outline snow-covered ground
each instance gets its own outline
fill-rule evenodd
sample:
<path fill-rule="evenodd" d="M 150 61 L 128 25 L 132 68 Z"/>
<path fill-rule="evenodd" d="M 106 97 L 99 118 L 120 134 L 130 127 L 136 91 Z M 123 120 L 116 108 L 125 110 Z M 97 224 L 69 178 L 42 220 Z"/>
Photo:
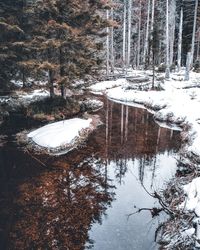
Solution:
<path fill-rule="evenodd" d="M 53 152 L 62 149 L 60 150 L 67 149 L 71 149 L 77 142 L 78 141 L 81 134 L 82 133 L 91 126 L 92 119 L 88 119 L 72 118 L 74 119 L 65 120 L 49 124 L 31 132 L 27 135 L 30 139 L 39 146 Z"/>
<path fill-rule="evenodd" d="M 185 141 L 184 145 L 182 149 L 186 157 L 194 157 L 200 165 L 200 73 L 190 72 L 190 81 L 184 81 L 184 69 L 178 73 L 172 73 L 170 80 L 164 80 L 162 74 L 157 74 L 157 81 L 155 82 L 155 86 L 160 88 L 160 91 L 155 90 L 151 90 L 151 84 L 149 84 L 148 89 L 141 88 L 142 83 L 134 83 L 134 81 L 130 81 L 123 79 L 118 79 L 117 81 L 101 82 L 96 84 L 91 87 L 91 91 L 101 91 L 109 97 L 109 98 L 119 102 L 125 102 L 132 105 L 139 104 L 148 109 L 154 114 L 154 118 L 160 122 L 163 122 L 171 124 L 175 124 L 182 128 Z M 200 247 L 200 177 L 194 179 L 183 188 L 185 195 L 185 200 L 178 209 L 184 209 L 184 211 L 194 212 L 198 221 L 196 229 L 186 227 L 186 232 L 190 232 L 190 238 L 193 234 L 196 241 L 196 246 Z M 139 71 L 135 72 L 133 71 L 132 75 L 135 76 L 139 75 L 150 76 L 150 72 L 143 72 Z"/>
<path fill-rule="evenodd" d="M 13 95 L 9 96 L 1 96 L 0 99 L 0 104 L 7 104 L 16 105 L 16 106 L 29 104 L 35 101 L 43 99 L 47 97 L 49 97 L 49 92 L 46 90 L 42 88 L 43 89 L 37 89 L 32 91 L 28 93 L 23 91 L 16 91 Z"/>

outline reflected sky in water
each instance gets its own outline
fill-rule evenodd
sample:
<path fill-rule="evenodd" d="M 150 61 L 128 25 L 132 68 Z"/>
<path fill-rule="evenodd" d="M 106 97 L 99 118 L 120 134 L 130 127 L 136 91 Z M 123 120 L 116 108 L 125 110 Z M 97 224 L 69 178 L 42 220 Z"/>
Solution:
<path fill-rule="evenodd" d="M 89 246 L 96 250 L 156 249 L 154 241 L 154 234 L 159 222 L 159 218 L 152 219 L 148 210 L 132 216 L 127 221 L 127 215 L 135 211 L 134 206 L 151 208 L 156 205 L 156 201 L 148 195 L 143 186 L 150 192 L 164 188 L 164 184 L 174 175 L 176 167 L 175 155 L 180 145 L 179 132 L 159 127 L 154 121 L 152 115 L 145 110 L 131 107 L 105 100 L 105 109 L 98 112 L 104 124 L 95 131 L 84 145 L 66 155 L 57 157 L 40 155 L 35 156 L 29 153 L 23 152 L 21 148 L 17 148 L 15 143 L 9 141 L 0 148 L 1 186 L 0 242 L 4 249 L 58 249 L 81 250 Z"/>
<path fill-rule="evenodd" d="M 100 250 L 101 249 L 110 250 L 115 249 L 124 250 L 135 249 L 140 250 L 157 249 L 154 239 L 156 229 L 163 218 L 158 218 L 152 219 L 150 212 L 146 211 L 133 215 L 128 219 L 127 215 L 132 213 L 137 210 L 134 206 L 138 208 L 151 208 L 158 205 L 156 200 L 151 197 L 145 190 L 146 189 L 151 193 L 162 189 L 168 180 L 174 176 L 176 169 L 176 162 L 175 158 L 177 149 L 179 146 L 179 134 L 178 132 L 159 127 L 153 120 L 152 115 L 143 109 L 137 109 L 126 106 L 122 104 L 117 104 L 107 100 L 107 110 L 105 120 L 105 145 L 104 150 L 101 154 L 104 158 L 108 177 L 116 188 L 115 195 L 115 201 L 112 202 L 112 206 L 106 210 L 106 215 L 103 217 L 101 226 L 96 223 L 92 228 L 90 232 L 90 237 L 95 240 L 94 249 Z M 103 135 L 98 136 L 103 137 Z"/>

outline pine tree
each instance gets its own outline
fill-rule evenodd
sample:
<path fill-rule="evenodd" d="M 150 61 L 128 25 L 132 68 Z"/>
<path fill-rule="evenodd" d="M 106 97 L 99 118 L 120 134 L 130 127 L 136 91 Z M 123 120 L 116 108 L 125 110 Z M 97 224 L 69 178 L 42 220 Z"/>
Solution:
<path fill-rule="evenodd" d="M 21 58 L 19 57 L 20 47 L 22 47 L 25 36 L 24 32 L 20 25 L 23 14 L 23 1 L 2 0 L 0 3 L 0 14 L 1 12 L 0 19 L 0 82 L 4 84 L 6 83 L 16 75 L 18 70 L 18 62 Z"/>

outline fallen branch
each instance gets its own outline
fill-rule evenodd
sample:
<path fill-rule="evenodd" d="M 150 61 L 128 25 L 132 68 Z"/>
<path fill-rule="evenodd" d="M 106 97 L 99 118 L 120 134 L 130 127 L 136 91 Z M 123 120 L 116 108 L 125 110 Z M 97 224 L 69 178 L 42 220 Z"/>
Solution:
<path fill-rule="evenodd" d="M 152 218 L 159 215 L 162 210 L 163 212 L 163 208 L 160 208 L 155 207 L 151 208 L 141 208 L 139 209 L 135 212 L 127 215 L 127 219 L 129 219 L 129 217 L 133 215 L 141 212 L 142 211 L 150 211 L 150 212 L 152 216 Z"/>

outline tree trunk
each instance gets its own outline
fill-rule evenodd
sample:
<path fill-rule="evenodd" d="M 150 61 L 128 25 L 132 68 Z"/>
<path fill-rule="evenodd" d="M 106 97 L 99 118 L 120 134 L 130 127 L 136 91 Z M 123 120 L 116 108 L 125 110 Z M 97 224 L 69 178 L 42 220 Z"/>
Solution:
<path fill-rule="evenodd" d="M 110 72 L 109 67 L 110 52 L 110 42 L 109 31 L 109 27 L 107 27 L 106 30 L 107 30 L 106 45 L 107 52 L 106 53 L 106 73 L 108 77 L 109 74 L 109 70 Z M 109 18 L 109 10 L 106 10 L 106 17 L 108 21 Z"/>
<path fill-rule="evenodd" d="M 155 0 L 152 0 L 152 10 L 151 23 L 151 34 L 153 31 L 154 24 L 154 20 L 155 6 Z"/>
<path fill-rule="evenodd" d="M 179 30 L 178 45 L 178 57 L 177 61 L 178 71 L 179 73 L 181 66 L 181 62 L 182 46 L 182 39 L 183 23 L 183 7 L 181 7 L 180 17 Z"/>
<path fill-rule="evenodd" d="M 60 75 L 61 81 L 64 76 L 64 67 L 63 63 L 64 65 L 63 54 L 62 47 L 60 47 L 59 51 L 60 55 L 58 56 L 60 56 L 59 61 L 60 59 Z M 65 100 L 66 96 L 66 87 L 64 83 L 62 83 L 61 86 L 61 95 Z"/>
<path fill-rule="evenodd" d="M 110 34 L 111 32 L 111 54 L 110 52 L 111 56 L 111 72 L 114 74 L 115 65 L 114 67 L 115 63 L 114 56 L 114 31 L 113 27 L 110 28 L 111 30 Z M 113 22 L 113 6 L 111 9 L 111 19 Z"/>
<path fill-rule="evenodd" d="M 141 0 L 140 1 L 140 9 L 139 16 L 138 31 L 138 41 L 137 56 L 137 68 L 139 68 L 140 64 L 140 46 L 141 40 L 140 42 L 141 38 Z"/>
<path fill-rule="evenodd" d="M 152 84 L 152 89 L 154 89 L 155 83 L 155 53 L 154 48 L 152 52 L 153 54 L 152 59 L 153 63 L 152 61 L 153 65 L 153 71 Z"/>
<path fill-rule="evenodd" d="M 166 67 L 165 78 L 168 79 L 170 78 L 170 71 L 169 62 L 170 64 L 169 59 L 169 0 L 166 0 Z"/>
<path fill-rule="evenodd" d="M 123 26 L 123 70 L 125 73 L 126 63 L 126 11 L 127 13 L 126 6 L 126 0 L 124 0 L 124 11 Z"/>
<path fill-rule="evenodd" d="M 25 71 L 23 67 L 22 72 L 22 76 L 23 88 L 27 87 L 26 86 L 26 82 Z"/>
<path fill-rule="evenodd" d="M 198 28 L 198 36 L 197 49 L 197 54 L 196 55 L 198 61 L 199 59 L 199 55 L 200 41 L 200 31 Z"/>
<path fill-rule="evenodd" d="M 49 70 L 48 75 L 48 81 L 50 93 L 50 98 L 52 98 L 56 95 L 54 93 L 53 78 L 53 71 L 51 70 Z"/>
<path fill-rule="evenodd" d="M 188 81 L 189 80 L 189 76 L 191 61 L 191 52 L 188 52 L 187 55 L 186 67 L 185 74 L 185 79 L 183 80 Z"/>
<path fill-rule="evenodd" d="M 175 23 L 176 19 L 175 21 L 176 13 L 176 4 L 175 0 L 173 0 L 172 2 L 171 0 L 170 11 L 170 15 L 169 13 L 170 21 L 170 35 L 169 39 L 170 43 L 169 45 L 170 53 L 169 57 L 170 55 L 170 65 L 174 64 L 173 63 L 174 55 L 174 47 L 175 31 Z"/>
<path fill-rule="evenodd" d="M 198 0 L 196 0 L 195 5 L 195 11 L 194 15 L 193 28 L 192 38 L 191 53 L 191 59 L 190 63 L 191 63 L 190 67 L 194 66 L 193 65 L 194 57 L 194 48 L 195 42 L 196 26 L 197 16 L 198 4 Z"/>
<path fill-rule="evenodd" d="M 148 46 L 149 42 L 148 44 L 149 38 L 149 27 L 150 11 L 150 4 L 151 0 L 148 0 L 148 4 L 147 17 L 146 32 L 144 47 L 143 63 L 145 66 L 146 59 L 146 55 L 148 55 Z"/>
<path fill-rule="evenodd" d="M 130 59 L 131 43 L 131 30 L 132 14 L 132 0 L 129 0 L 128 13 L 128 39 L 127 54 L 127 69 L 130 65 Z"/>

